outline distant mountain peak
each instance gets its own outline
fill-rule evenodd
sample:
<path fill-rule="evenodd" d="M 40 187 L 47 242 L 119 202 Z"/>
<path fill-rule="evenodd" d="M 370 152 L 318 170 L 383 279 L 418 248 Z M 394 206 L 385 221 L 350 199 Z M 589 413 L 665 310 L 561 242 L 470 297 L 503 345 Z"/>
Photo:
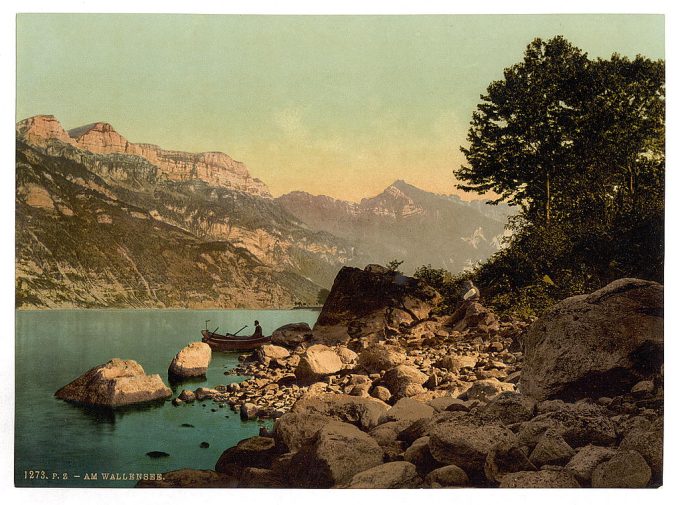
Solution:
<path fill-rule="evenodd" d="M 74 144 L 70 137 L 56 117 L 52 115 L 36 115 L 20 121 L 16 124 L 16 136 L 22 138 L 31 144 L 44 145 L 51 139 L 55 139 L 68 144 Z"/>
<path fill-rule="evenodd" d="M 387 187 L 393 187 L 402 190 L 417 189 L 419 189 L 402 179 L 397 179 L 389 186 Z"/>
<path fill-rule="evenodd" d="M 68 133 L 72 138 L 77 139 L 81 137 L 91 131 L 96 131 L 104 133 L 117 133 L 111 124 L 106 122 L 96 122 L 85 125 L 69 130 Z"/>

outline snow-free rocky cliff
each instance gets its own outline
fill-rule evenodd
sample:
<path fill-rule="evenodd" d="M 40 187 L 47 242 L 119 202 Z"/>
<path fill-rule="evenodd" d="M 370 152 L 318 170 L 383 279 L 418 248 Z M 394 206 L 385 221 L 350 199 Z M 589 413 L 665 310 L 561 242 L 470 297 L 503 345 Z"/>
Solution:
<path fill-rule="evenodd" d="M 295 192 L 274 200 L 265 183 L 251 176 L 246 165 L 221 152 L 189 153 L 129 141 L 106 122 L 97 122 L 66 131 L 54 116 L 42 115 L 26 119 L 16 124 L 16 287 L 18 307 L 193 307 L 287 307 L 296 304 L 315 304 L 320 289 L 330 287 L 340 267 L 403 259 L 405 272 L 425 263 L 457 271 L 492 254 L 497 248 L 492 239 L 503 232 L 503 218 L 482 212 L 479 207 L 427 192 L 399 181 L 377 196 L 355 204 Z"/>

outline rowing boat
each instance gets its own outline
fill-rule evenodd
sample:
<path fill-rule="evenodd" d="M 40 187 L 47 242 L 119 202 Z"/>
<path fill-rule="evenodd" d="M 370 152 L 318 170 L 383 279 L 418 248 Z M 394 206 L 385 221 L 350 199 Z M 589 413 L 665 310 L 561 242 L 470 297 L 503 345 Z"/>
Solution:
<path fill-rule="evenodd" d="M 247 337 L 237 336 L 229 334 L 224 335 L 211 332 L 207 330 L 201 330 L 202 337 L 202 341 L 208 344 L 213 350 L 220 351 L 234 351 L 255 349 L 270 342 L 271 336 Z"/>

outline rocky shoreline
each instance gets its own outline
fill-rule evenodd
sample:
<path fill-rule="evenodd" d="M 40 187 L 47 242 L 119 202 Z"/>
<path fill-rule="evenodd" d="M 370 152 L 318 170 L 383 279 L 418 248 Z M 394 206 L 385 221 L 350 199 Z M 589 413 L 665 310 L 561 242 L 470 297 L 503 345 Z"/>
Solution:
<path fill-rule="evenodd" d="M 658 487 L 662 482 L 663 429 L 663 287 L 657 283 L 623 278 L 592 294 L 568 298 L 533 322 L 498 317 L 478 302 L 469 303 L 458 315 L 434 315 L 440 295 L 422 282 L 371 264 L 364 270 L 346 268 L 340 272 L 314 329 L 299 322 L 275 330 L 270 344 L 240 358 L 240 365 L 224 374 L 250 377 L 242 382 L 183 391 L 173 400 L 174 404 L 210 399 L 221 407 L 227 404 L 244 419 L 275 419 L 272 432 L 262 428 L 259 436 L 246 439 L 224 451 L 213 469 L 181 469 L 164 474 L 162 480 L 138 482 L 138 487 L 296 487 L 300 488 L 541 487 Z M 180 353 L 189 363 L 173 363 L 173 370 L 199 370 L 208 363 L 192 363 L 187 347 Z"/>

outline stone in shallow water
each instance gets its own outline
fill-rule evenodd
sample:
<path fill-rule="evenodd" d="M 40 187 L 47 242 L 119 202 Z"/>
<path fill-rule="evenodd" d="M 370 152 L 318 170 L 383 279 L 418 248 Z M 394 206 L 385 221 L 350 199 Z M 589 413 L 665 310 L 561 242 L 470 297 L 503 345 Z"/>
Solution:
<path fill-rule="evenodd" d="M 124 360 L 115 358 L 108 362 L 93 368 L 56 392 L 55 397 L 65 400 L 84 404 L 105 407 L 116 407 L 153 401 L 170 397 L 173 393 L 163 382 L 158 374 L 146 375 L 143 368 L 133 360 Z"/>
<path fill-rule="evenodd" d="M 197 377 L 205 375 L 211 360 L 212 352 L 209 345 L 203 342 L 193 342 L 185 347 L 173 358 L 168 371 L 170 375 L 178 378 Z"/>
<path fill-rule="evenodd" d="M 163 451 L 151 451 L 146 453 L 147 456 L 154 459 L 167 457 L 171 456 L 169 454 Z"/>

